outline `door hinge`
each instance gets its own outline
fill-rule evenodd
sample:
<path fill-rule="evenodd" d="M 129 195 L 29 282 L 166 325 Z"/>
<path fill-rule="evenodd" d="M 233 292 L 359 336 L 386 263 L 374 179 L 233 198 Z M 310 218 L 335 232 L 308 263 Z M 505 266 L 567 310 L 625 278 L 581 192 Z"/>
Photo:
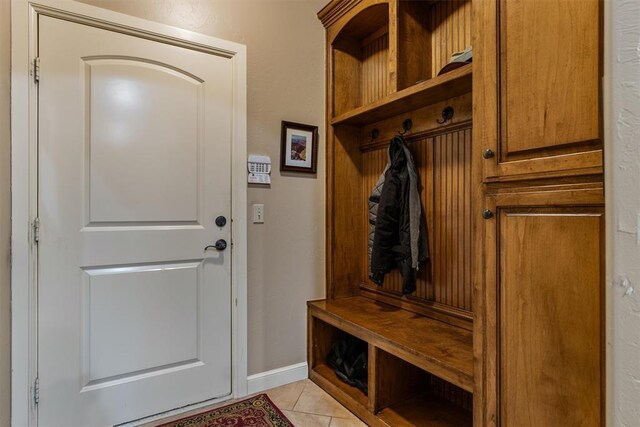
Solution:
<path fill-rule="evenodd" d="M 36 377 L 33 388 L 33 399 L 34 405 L 38 405 L 39 403 L 39 377 Z"/>
<path fill-rule="evenodd" d="M 40 80 L 40 58 L 36 57 L 33 62 L 33 74 L 34 82 L 38 83 Z"/>
<path fill-rule="evenodd" d="M 33 222 L 33 239 L 36 244 L 39 242 L 40 234 L 40 222 L 39 218 L 35 218 Z"/>

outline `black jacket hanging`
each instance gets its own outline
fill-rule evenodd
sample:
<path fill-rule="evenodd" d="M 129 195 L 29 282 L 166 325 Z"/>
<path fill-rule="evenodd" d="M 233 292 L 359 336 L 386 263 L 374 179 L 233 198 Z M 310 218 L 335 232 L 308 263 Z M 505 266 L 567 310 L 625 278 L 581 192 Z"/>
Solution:
<path fill-rule="evenodd" d="M 391 141 L 389 148 L 389 161 L 385 170 L 376 185 L 369 199 L 369 262 L 369 278 L 377 284 L 382 285 L 386 274 L 395 268 L 399 268 L 403 278 L 403 294 L 415 292 L 415 275 L 420 263 L 428 259 L 428 248 L 426 230 L 422 214 L 417 171 L 410 153 L 401 136 L 396 136 Z"/>

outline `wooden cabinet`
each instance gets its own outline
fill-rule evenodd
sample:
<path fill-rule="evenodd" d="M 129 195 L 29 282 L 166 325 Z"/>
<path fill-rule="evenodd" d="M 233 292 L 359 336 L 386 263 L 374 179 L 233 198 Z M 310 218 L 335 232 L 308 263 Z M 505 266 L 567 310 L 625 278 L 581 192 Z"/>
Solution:
<path fill-rule="evenodd" d="M 603 364 L 604 346 L 604 214 L 602 184 L 590 184 L 546 186 L 539 188 L 499 189 L 488 192 L 485 205 L 495 216 L 484 221 L 485 276 L 482 301 L 485 326 L 482 337 L 476 344 L 482 345 L 485 362 L 482 370 L 491 374 L 484 376 L 485 408 L 481 425 L 524 426 L 599 426 L 604 424 Z"/>
<path fill-rule="evenodd" d="M 543 177 L 588 175 L 602 173 L 602 122 L 601 118 L 602 36 L 602 2 L 598 0 L 567 1 L 563 0 L 474 0 L 474 115 L 476 140 L 486 154 L 483 164 L 484 181 L 500 181 Z"/>
<path fill-rule="evenodd" d="M 475 377 L 474 400 L 474 426 L 600 426 L 605 424 L 604 362 L 604 223 L 602 114 L 603 2 L 599 0 L 566 1 L 562 0 L 472 0 L 474 37 L 473 100 L 474 157 L 480 160 L 481 181 L 474 189 L 477 204 L 482 204 L 482 218 L 476 228 L 474 332 Z"/>
<path fill-rule="evenodd" d="M 333 0 L 318 14 L 327 31 L 327 121 L 326 300 L 309 302 L 309 377 L 369 424 L 377 426 L 423 425 L 456 426 L 604 426 L 604 223 L 601 90 L 602 52 L 602 0 Z M 368 196 L 385 166 L 389 139 L 403 131 L 420 177 L 422 203 L 428 231 L 430 261 L 417 273 L 417 291 L 408 297 L 401 292 L 401 277 L 397 271 L 388 275 L 382 287 L 369 280 L 367 272 Z M 333 344 L 347 335 L 369 344 L 369 395 L 340 381 L 325 361 Z M 473 46 L 473 63 L 438 76 L 453 52 Z M 455 111 L 450 120 L 442 120 L 444 109 Z M 414 126 L 403 130 L 408 119 Z"/>

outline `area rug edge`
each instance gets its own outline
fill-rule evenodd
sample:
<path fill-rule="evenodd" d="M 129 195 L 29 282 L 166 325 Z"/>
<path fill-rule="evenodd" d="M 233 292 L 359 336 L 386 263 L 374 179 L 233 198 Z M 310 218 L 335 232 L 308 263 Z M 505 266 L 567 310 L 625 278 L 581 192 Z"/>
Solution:
<path fill-rule="evenodd" d="M 229 407 L 240 404 L 246 401 L 255 400 L 263 397 L 271 407 L 282 419 L 284 421 L 288 423 L 289 427 L 296 427 L 283 412 L 271 399 L 266 393 L 259 393 L 259 394 L 241 399 L 234 402 L 223 405 L 199 412 L 157 425 L 156 427 L 173 427 L 191 418 L 212 412 L 221 411 Z"/>

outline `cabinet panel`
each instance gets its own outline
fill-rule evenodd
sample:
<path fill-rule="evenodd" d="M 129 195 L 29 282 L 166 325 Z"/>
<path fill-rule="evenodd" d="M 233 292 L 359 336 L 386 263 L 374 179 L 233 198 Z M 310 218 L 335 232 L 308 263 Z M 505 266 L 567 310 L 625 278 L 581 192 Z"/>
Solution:
<path fill-rule="evenodd" d="M 500 215 L 500 269 L 502 273 L 499 284 L 501 388 L 503 425 L 599 425 L 600 393 L 600 255 L 599 229 L 602 215 L 591 211 L 566 213 L 554 209 L 541 209 L 528 212 L 503 210 Z"/>
<path fill-rule="evenodd" d="M 509 2 L 502 0 L 500 4 L 500 72 L 502 83 L 501 94 L 502 130 L 501 141 L 503 157 L 526 151 L 599 139 L 599 62 L 598 53 L 599 34 L 596 24 L 598 20 L 598 1 L 535 1 Z"/>
<path fill-rule="evenodd" d="M 484 341 L 487 403 L 484 419 L 490 424 L 506 426 L 571 425 L 598 426 L 603 424 L 604 320 L 604 214 L 601 190 L 530 191 L 519 194 L 498 194 L 487 197 L 486 203 L 496 215 L 485 223 L 485 288 L 485 298 L 487 330 Z"/>
<path fill-rule="evenodd" d="M 474 0 L 474 88 L 481 88 L 474 96 L 474 121 L 479 127 L 476 137 L 484 149 L 492 149 L 493 156 L 483 160 L 485 181 L 492 181 L 557 176 L 594 174 L 602 172 L 601 107 L 602 47 L 601 0 L 568 1 L 564 0 L 530 0 L 512 1 Z"/>

